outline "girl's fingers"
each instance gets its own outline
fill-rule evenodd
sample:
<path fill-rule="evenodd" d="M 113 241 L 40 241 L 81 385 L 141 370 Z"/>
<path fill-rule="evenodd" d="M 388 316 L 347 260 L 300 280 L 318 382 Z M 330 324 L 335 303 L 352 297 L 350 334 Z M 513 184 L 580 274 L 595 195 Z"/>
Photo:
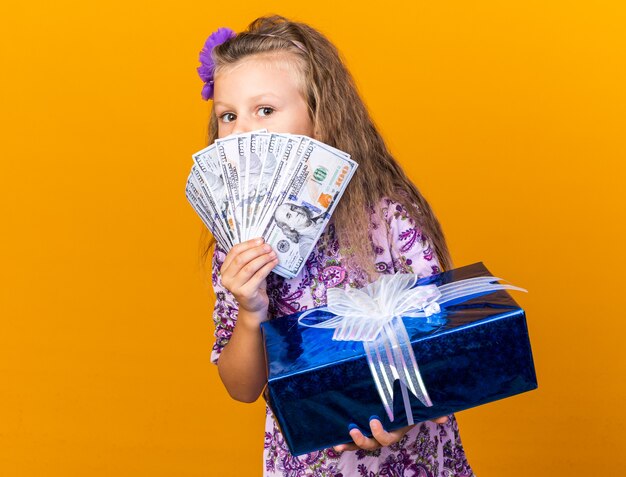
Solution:
<path fill-rule="evenodd" d="M 344 444 L 338 445 L 333 448 L 335 452 L 339 452 L 350 451 L 358 450 L 359 448 L 356 444 L 352 443 L 353 444 Z"/>
<path fill-rule="evenodd" d="M 247 281 L 242 289 L 249 289 L 245 291 L 252 291 L 258 289 L 262 284 L 269 274 L 278 263 L 278 259 L 275 254 L 276 253 L 272 252 L 268 254 L 257 259 L 258 260 L 264 259 L 268 261 L 257 270 Z"/>
<path fill-rule="evenodd" d="M 275 265 L 277 260 L 275 252 L 266 252 L 248 262 L 237 271 L 235 276 L 231 278 L 230 284 L 233 289 L 237 290 L 244 295 L 248 292 L 252 293 L 259 288 L 263 280 Z M 230 271 L 235 272 L 236 265 L 234 263 Z"/>
<path fill-rule="evenodd" d="M 414 425 L 404 427 L 391 432 L 386 432 L 383 427 L 379 419 L 374 417 L 370 421 L 370 426 L 372 433 L 372 438 L 366 437 L 359 429 L 355 427 L 349 432 L 355 444 L 342 444 L 334 447 L 335 452 L 339 452 L 363 449 L 371 451 L 385 446 L 389 446 L 400 441 L 404 436 Z"/>
<path fill-rule="evenodd" d="M 234 247 L 228 255 L 232 254 L 228 263 L 221 268 L 222 277 L 234 277 L 247 265 L 252 261 L 257 258 L 272 251 L 271 246 L 267 244 L 254 245 L 235 249 Z"/>
<path fill-rule="evenodd" d="M 242 253 L 259 246 L 264 243 L 264 238 L 256 238 L 234 245 L 231 249 L 226 256 L 221 268 L 222 275 L 230 266 L 233 261 Z"/>
<path fill-rule="evenodd" d="M 381 447 L 381 443 L 375 439 L 366 437 L 359 429 L 355 428 L 350 430 L 350 434 L 357 448 L 368 450 L 373 450 L 377 449 Z"/>
<path fill-rule="evenodd" d="M 413 426 L 408 426 L 389 432 L 385 431 L 380 420 L 376 419 L 372 419 L 370 422 L 370 426 L 372 433 L 374 439 L 383 446 L 388 446 L 396 443 L 400 441 L 404 436 Z"/>

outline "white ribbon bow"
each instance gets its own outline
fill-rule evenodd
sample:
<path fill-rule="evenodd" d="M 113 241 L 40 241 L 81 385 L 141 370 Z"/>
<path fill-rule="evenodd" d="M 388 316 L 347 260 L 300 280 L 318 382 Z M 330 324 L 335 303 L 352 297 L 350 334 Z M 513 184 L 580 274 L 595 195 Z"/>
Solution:
<path fill-rule="evenodd" d="M 407 389 L 427 407 L 432 407 L 432 402 L 424 385 L 402 317 L 424 318 L 440 312 L 440 306 L 453 300 L 503 289 L 527 291 L 511 285 L 494 283 L 502 279 L 494 277 L 478 277 L 449 283 L 438 287 L 434 284 L 415 286 L 419 276 L 412 274 L 397 274 L 382 276 L 361 290 L 332 288 L 327 291 L 327 307 L 306 310 L 299 318 L 299 324 L 317 328 L 334 329 L 333 340 L 342 341 L 362 341 L 372 376 L 390 421 L 394 421 L 393 410 L 393 383 L 399 380 L 409 426 L 414 423 Z M 314 311 L 328 311 L 337 316 L 316 324 L 305 324 L 303 319 Z"/>

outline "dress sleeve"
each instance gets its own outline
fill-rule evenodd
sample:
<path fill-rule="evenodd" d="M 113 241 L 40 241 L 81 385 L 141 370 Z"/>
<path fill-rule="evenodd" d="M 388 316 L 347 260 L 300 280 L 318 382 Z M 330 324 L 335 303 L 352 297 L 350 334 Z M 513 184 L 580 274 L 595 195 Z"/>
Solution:
<path fill-rule="evenodd" d="M 215 294 L 215 305 L 213 313 L 213 318 L 215 326 L 215 343 L 212 349 L 211 357 L 211 361 L 216 364 L 223 349 L 229 341 L 236 323 L 238 314 L 238 305 L 233 295 L 222 286 L 221 279 L 220 269 L 226 254 L 216 243 L 212 261 L 212 283 Z"/>
<path fill-rule="evenodd" d="M 389 266 L 390 272 L 409 273 L 417 274 L 420 278 L 441 272 L 440 264 L 428 237 L 424 236 L 412 217 L 410 217 L 405 207 L 401 204 L 387 199 L 381 205 L 381 214 L 386 226 L 387 235 L 386 240 L 389 245 L 390 261 Z"/>

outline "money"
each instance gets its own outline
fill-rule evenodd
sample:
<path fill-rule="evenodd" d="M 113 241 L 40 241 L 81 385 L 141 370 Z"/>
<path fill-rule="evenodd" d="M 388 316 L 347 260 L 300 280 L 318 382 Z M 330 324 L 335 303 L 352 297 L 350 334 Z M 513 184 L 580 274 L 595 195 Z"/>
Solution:
<path fill-rule="evenodd" d="M 301 157 L 293 171 L 288 187 L 277 205 L 272 210 L 271 216 L 263 235 L 278 255 L 279 261 L 276 273 L 293 277 L 297 275 L 324 229 L 337 203 L 356 168 L 351 166 L 355 163 L 336 150 L 314 140 L 309 140 L 303 146 Z"/>
<path fill-rule="evenodd" d="M 272 188 L 272 180 L 277 169 L 278 163 L 278 158 L 285 141 L 284 139 L 272 134 L 267 134 L 265 138 L 265 149 L 262 153 L 261 158 L 262 165 L 261 172 L 257 185 L 255 196 L 250 210 L 249 233 L 249 239 L 259 235 L 256 232 L 258 223 L 265 210 L 266 199 Z"/>
<path fill-rule="evenodd" d="M 271 212 L 282 198 L 285 192 L 286 184 L 291 178 L 290 174 L 299 160 L 297 155 L 299 144 L 302 139 L 296 136 L 291 137 L 282 137 L 270 138 L 270 148 L 267 154 L 275 154 L 277 161 L 275 169 L 267 185 L 268 189 L 265 195 L 258 218 L 258 222 L 255 229 L 256 236 L 262 236 L 268 222 L 271 218 Z M 276 139 L 274 152 L 272 152 L 272 139 Z"/>
<path fill-rule="evenodd" d="M 235 221 L 234 212 L 229 201 L 222 170 L 215 146 L 216 145 L 212 145 L 207 148 L 197 153 L 192 156 L 195 164 L 200 170 L 200 174 L 205 183 L 205 188 L 200 187 L 205 193 L 204 201 L 208 204 L 208 209 L 214 217 L 223 235 L 227 238 L 226 242 L 232 247 L 238 240 L 234 233 Z M 193 166 L 189 178 L 198 178 Z"/>
<path fill-rule="evenodd" d="M 244 199 L 244 241 L 254 237 L 249 236 L 253 228 L 253 224 L 256 220 L 256 213 L 258 202 L 263 200 L 266 192 L 265 185 L 275 168 L 276 162 L 274 155 L 270 155 L 267 161 L 267 154 L 269 146 L 270 135 L 266 133 L 252 133 L 250 137 L 250 152 L 247 158 L 247 170 Z"/>
<path fill-rule="evenodd" d="M 243 241 L 241 229 L 243 209 L 240 171 L 245 168 L 245 157 L 246 137 L 238 136 L 229 136 L 228 138 L 216 141 L 216 146 L 222 170 L 223 184 L 227 192 L 228 199 L 233 210 L 234 222 L 234 232 L 238 242 Z"/>
<path fill-rule="evenodd" d="M 272 271 L 288 279 L 298 275 L 330 219 L 331 215 L 356 169 L 357 165 L 348 154 L 306 136 L 270 133 L 262 130 L 249 133 L 229 136 L 192 155 L 194 163 L 188 178 L 185 192 L 189 202 L 221 247 L 227 251 L 238 243 L 261 236 L 271 245 L 278 257 L 278 264 Z"/>

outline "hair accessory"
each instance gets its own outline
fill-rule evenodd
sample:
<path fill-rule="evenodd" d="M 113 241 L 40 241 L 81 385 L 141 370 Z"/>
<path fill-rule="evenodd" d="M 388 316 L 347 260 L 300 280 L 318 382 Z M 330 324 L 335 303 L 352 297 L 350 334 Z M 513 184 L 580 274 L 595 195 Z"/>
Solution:
<path fill-rule="evenodd" d="M 200 77 L 205 84 L 202 90 L 202 98 L 206 100 L 213 98 L 214 86 L 214 76 L 215 64 L 212 56 L 212 52 L 215 47 L 235 37 L 236 33 L 232 30 L 228 28 L 222 27 L 211 34 L 206 41 L 204 46 L 200 53 L 199 58 L 201 65 L 197 70 Z"/>

